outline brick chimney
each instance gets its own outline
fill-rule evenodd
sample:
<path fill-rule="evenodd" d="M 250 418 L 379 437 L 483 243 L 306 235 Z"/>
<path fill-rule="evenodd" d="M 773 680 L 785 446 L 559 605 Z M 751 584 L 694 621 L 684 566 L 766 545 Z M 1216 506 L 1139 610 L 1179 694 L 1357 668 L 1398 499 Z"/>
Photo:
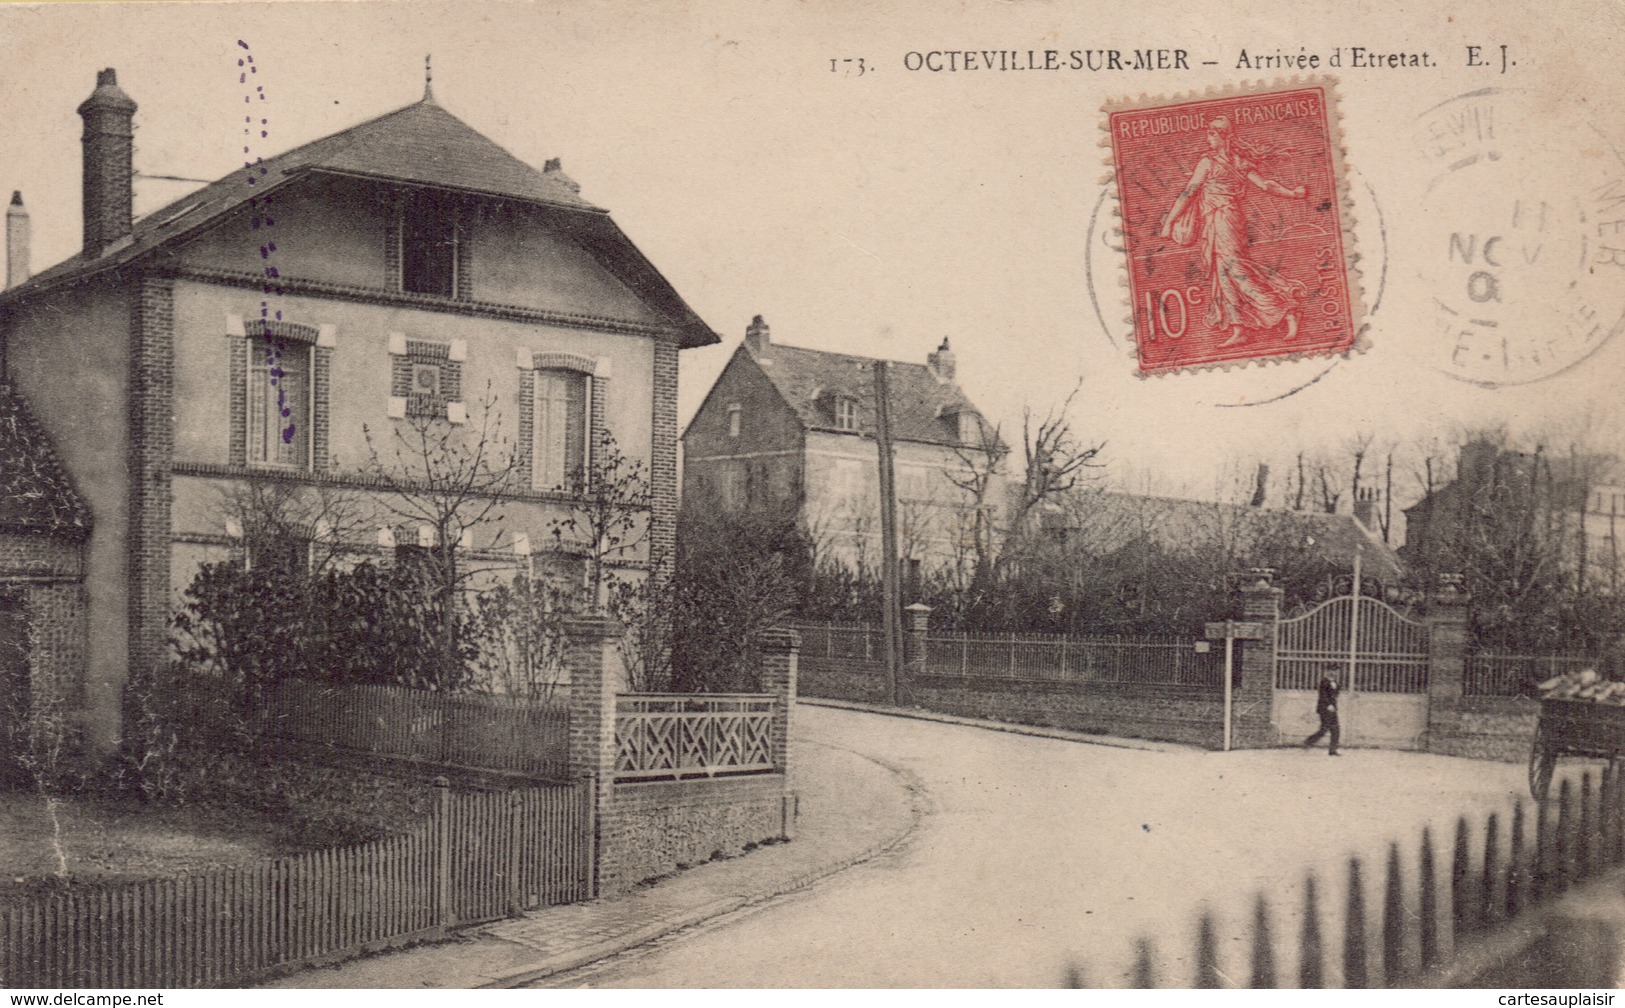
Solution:
<path fill-rule="evenodd" d="M 944 337 L 938 349 L 927 357 L 928 369 L 938 382 L 946 384 L 954 381 L 956 372 L 956 361 L 954 353 L 950 349 L 948 337 Z"/>
<path fill-rule="evenodd" d="M 14 191 L 6 217 L 7 289 L 15 287 L 27 281 L 31 273 L 31 222 L 19 191 Z"/>
<path fill-rule="evenodd" d="M 1353 504 L 1353 515 L 1356 520 L 1369 531 L 1377 531 L 1380 527 L 1377 514 L 1378 504 L 1378 491 L 1374 488 L 1362 488 L 1357 494 Z"/>
<path fill-rule="evenodd" d="M 755 315 L 748 327 L 745 336 L 745 345 L 751 354 L 759 357 L 765 355 L 771 345 L 770 328 L 761 315 Z"/>
<path fill-rule="evenodd" d="M 84 255 L 95 256 L 131 232 L 133 198 L 133 116 L 138 106 L 118 87 L 116 71 L 110 68 L 98 72 L 96 90 L 76 109 L 84 123 L 82 138 L 83 178 Z"/>

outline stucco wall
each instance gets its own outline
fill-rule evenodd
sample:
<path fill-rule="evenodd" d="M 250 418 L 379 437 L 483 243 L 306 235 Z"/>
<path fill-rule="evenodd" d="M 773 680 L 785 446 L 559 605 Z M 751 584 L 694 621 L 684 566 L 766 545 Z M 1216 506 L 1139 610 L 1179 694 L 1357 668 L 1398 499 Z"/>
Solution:
<path fill-rule="evenodd" d="M 806 453 L 807 521 L 825 540 L 831 555 L 850 565 L 879 563 L 881 540 L 877 448 L 872 439 L 826 432 L 808 432 Z M 967 471 L 964 461 L 948 446 L 909 442 L 894 443 L 894 471 L 898 501 L 899 551 L 906 558 L 918 559 L 925 569 L 938 569 L 969 560 L 969 544 L 960 538 L 969 532 L 971 495 L 951 481 L 949 476 L 962 477 Z M 996 486 L 986 496 L 990 507 L 1003 498 Z"/>
<path fill-rule="evenodd" d="M 275 224 L 255 228 L 253 214 L 245 209 L 192 240 L 178 258 L 187 267 L 258 273 L 269 261 L 283 278 L 383 289 L 389 272 L 387 230 L 395 223 L 391 192 L 365 180 L 317 176 L 273 196 L 274 204 L 264 209 Z M 665 320 L 588 252 L 563 234 L 557 212 L 491 201 L 481 205 L 466 218 L 465 245 L 469 296 L 472 300 L 652 324 Z M 269 241 L 275 241 L 275 254 L 262 261 L 260 250 Z"/>
<path fill-rule="evenodd" d="M 651 437 L 651 404 L 653 393 L 653 342 L 646 337 L 451 314 L 437 311 L 286 294 L 274 300 L 285 321 L 311 326 L 332 325 L 336 333 L 331 365 L 330 449 L 338 473 L 363 469 L 368 449 L 363 428 L 370 428 L 380 449 L 389 450 L 393 423 L 386 414 L 391 390 L 390 333 L 402 332 L 407 339 L 441 343 L 467 341 L 467 358 L 462 364 L 462 392 L 471 420 L 461 428 L 468 438 L 479 425 L 482 401 L 490 397 L 498 435 L 513 444 L 523 434 L 518 428 L 520 377 L 515 351 L 522 346 L 534 353 L 553 351 L 610 360 L 605 419 L 624 453 L 647 462 Z M 230 445 L 227 317 L 258 318 L 260 296 L 255 290 L 181 281 L 176 289 L 176 460 L 226 464 Z"/>

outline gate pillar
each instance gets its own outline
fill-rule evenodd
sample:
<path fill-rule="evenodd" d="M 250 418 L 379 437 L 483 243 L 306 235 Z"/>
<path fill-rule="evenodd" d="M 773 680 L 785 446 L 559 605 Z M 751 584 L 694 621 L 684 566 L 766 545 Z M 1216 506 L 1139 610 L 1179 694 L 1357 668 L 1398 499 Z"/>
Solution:
<path fill-rule="evenodd" d="M 1234 743 L 1237 748 L 1272 747 L 1278 743 L 1279 734 L 1273 722 L 1274 685 L 1278 628 L 1283 591 L 1273 585 L 1274 570 L 1270 568 L 1253 568 L 1241 576 L 1242 620 L 1263 624 L 1263 636 L 1259 639 L 1236 642 L 1241 654 L 1236 664 L 1238 681 L 1235 692 Z"/>
<path fill-rule="evenodd" d="M 563 627 L 565 646 L 564 661 L 570 677 L 569 759 L 572 777 L 592 788 L 596 833 L 592 896 L 600 895 L 600 880 L 613 880 L 620 865 L 614 864 L 613 851 L 602 839 L 614 834 L 614 780 L 617 751 L 615 732 L 616 699 L 622 685 L 619 680 L 617 647 L 623 631 L 618 620 L 600 615 L 566 617 Z"/>
<path fill-rule="evenodd" d="M 1428 618 L 1428 726 L 1425 747 L 1429 749 L 1459 733 L 1464 686 L 1468 628 L 1468 610 L 1469 596 L 1462 588 L 1462 575 L 1441 575 L 1439 588 L 1431 594 Z"/>

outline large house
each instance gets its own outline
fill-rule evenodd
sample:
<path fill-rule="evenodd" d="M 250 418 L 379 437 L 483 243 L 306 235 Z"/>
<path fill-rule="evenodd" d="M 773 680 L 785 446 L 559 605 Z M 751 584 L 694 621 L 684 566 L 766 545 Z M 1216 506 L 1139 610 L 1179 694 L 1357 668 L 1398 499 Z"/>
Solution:
<path fill-rule="evenodd" d="M 391 438 L 413 426 L 449 434 L 451 447 L 485 436 L 515 453 L 499 522 L 455 544 L 490 560 L 525 555 L 572 505 L 567 480 L 611 434 L 623 454 L 644 464 L 653 488 L 646 541 L 628 563 L 669 563 L 675 537 L 678 351 L 718 340 L 602 209 L 588 202 L 555 160 L 537 171 L 441 108 L 433 96 L 232 173 L 140 219 L 132 219 L 134 103 L 107 69 L 77 111 L 83 120 L 84 248 L 70 259 L 29 277 L 26 259 L 28 218 L 17 198 L 8 217 L 12 281 L 0 303 L 0 462 L 29 457 L 41 471 L 25 480 L 0 479 L 0 651 L 35 682 L 76 683 L 57 692 L 93 747 L 104 752 L 120 739 L 122 688 L 132 672 L 167 661 L 166 619 L 200 563 L 278 546 L 244 542 L 256 533 L 232 507 L 258 488 L 343 492 L 359 503 L 360 519 L 340 529 L 316 521 L 300 532 L 361 556 L 432 542 L 434 529 L 401 527 L 383 497 L 368 438 L 389 459 Z"/>
<path fill-rule="evenodd" d="M 1456 478 L 1438 486 L 1404 511 L 1407 531 L 1403 552 L 1409 564 L 1433 573 L 1493 573 L 1505 580 L 1558 582 L 1594 591 L 1619 592 L 1622 574 L 1619 536 L 1625 523 L 1625 495 L 1617 458 L 1594 454 L 1515 451 L 1482 436 L 1460 446 Z"/>
<path fill-rule="evenodd" d="M 707 513 L 793 515 L 811 537 L 818 560 L 876 574 L 882 557 L 874 358 L 775 344 L 769 326 L 757 315 L 684 434 L 684 505 Z M 945 338 L 924 364 L 890 361 L 886 371 L 897 502 L 898 548 L 905 576 L 915 581 L 923 572 L 970 563 L 978 508 L 993 508 L 1001 491 L 996 484 L 977 494 L 965 488 L 968 474 L 987 471 L 987 452 L 997 443 L 995 434 L 957 383 L 955 355 Z"/>

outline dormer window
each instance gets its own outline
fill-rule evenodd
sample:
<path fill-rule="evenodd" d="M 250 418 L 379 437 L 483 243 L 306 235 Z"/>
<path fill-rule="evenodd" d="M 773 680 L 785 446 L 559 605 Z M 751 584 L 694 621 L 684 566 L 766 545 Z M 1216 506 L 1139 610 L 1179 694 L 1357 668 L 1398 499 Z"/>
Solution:
<path fill-rule="evenodd" d="M 839 396 L 834 399 L 834 417 L 836 426 L 842 430 L 854 431 L 858 429 L 858 405 L 855 399 L 845 396 Z"/>
<path fill-rule="evenodd" d="M 400 284 L 404 292 L 451 298 L 456 296 L 460 254 L 459 207 L 448 198 L 434 193 L 418 193 L 405 201 L 401 209 L 399 236 Z"/>
<path fill-rule="evenodd" d="M 959 443 L 980 446 L 986 436 L 981 416 L 973 410 L 965 409 L 944 411 L 940 416 L 952 435 Z"/>

